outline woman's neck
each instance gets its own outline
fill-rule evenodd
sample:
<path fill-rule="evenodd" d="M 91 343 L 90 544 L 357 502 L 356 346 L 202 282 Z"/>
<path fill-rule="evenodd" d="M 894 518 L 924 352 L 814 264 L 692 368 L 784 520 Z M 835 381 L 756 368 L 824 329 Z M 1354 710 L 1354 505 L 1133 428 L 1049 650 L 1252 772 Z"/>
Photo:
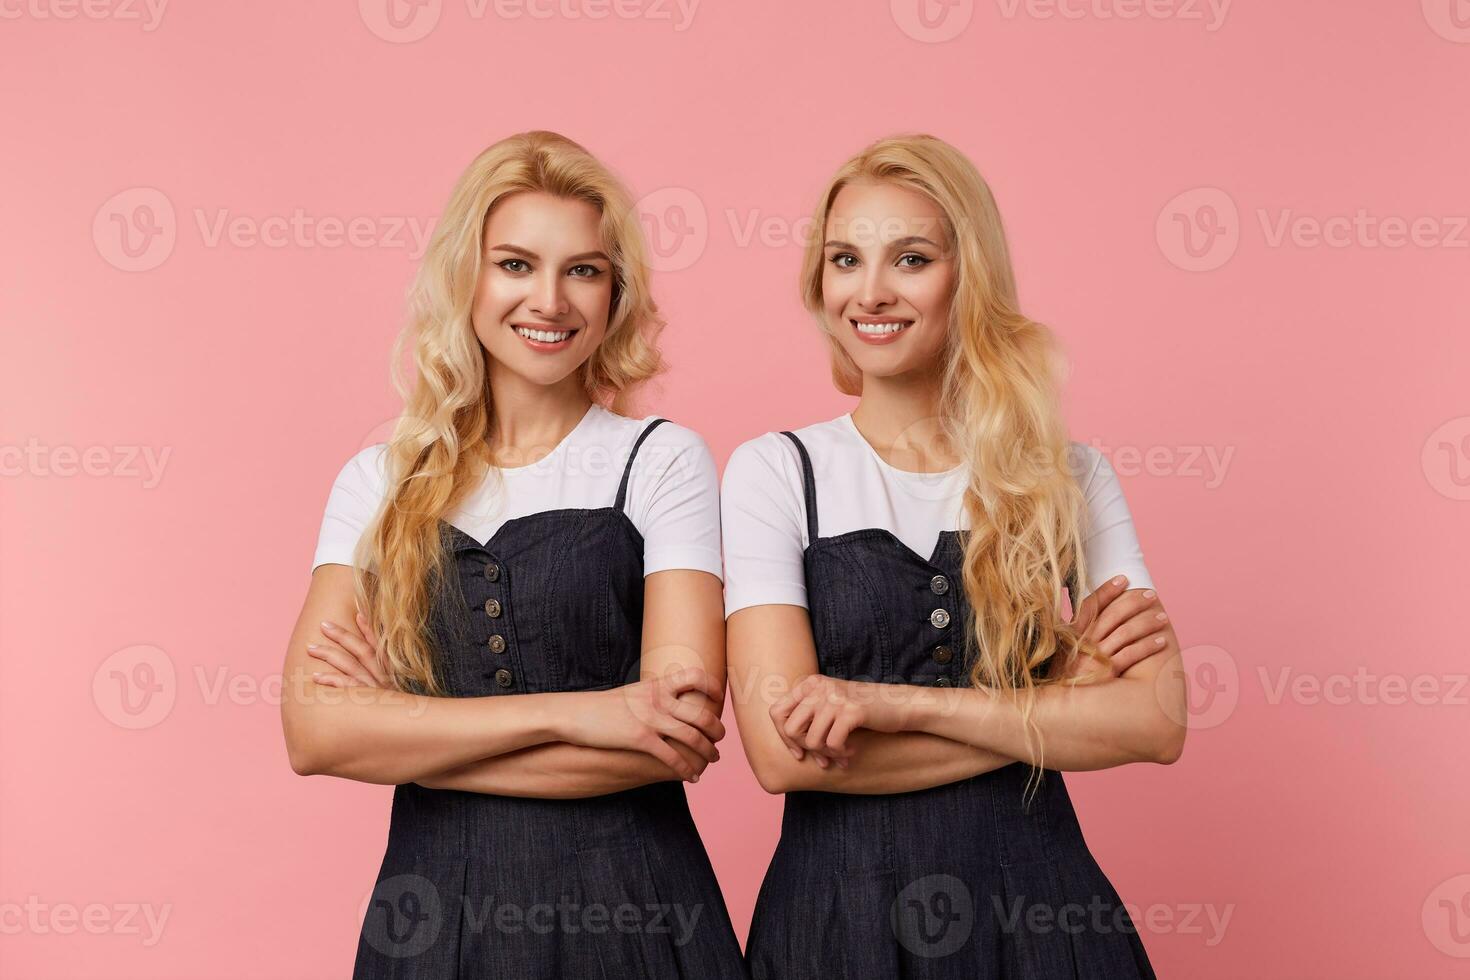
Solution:
<path fill-rule="evenodd" d="M 539 451 L 541 455 L 560 444 L 585 416 L 592 403 L 575 372 L 554 385 L 540 385 L 517 376 L 503 376 L 491 379 L 491 431 L 488 441 L 492 465 L 521 466 L 536 462 L 532 455 Z"/>
<path fill-rule="evenodd" d="M 940 412 L 940 386 L 938 376 L 924 377 L 864 377 L 863 392 L 851 414 L 854 425 L 885 461 L 899 469 L 920 472 L 940 472 L 958 466 L 961 458 L 948 445 Z"/>

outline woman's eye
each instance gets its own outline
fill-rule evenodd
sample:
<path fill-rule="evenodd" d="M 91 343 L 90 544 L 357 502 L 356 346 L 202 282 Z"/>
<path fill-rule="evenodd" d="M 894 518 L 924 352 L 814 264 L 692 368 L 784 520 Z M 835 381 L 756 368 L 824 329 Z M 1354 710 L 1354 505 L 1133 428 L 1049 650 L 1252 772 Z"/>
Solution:
<path fill-rule="evenodd" d="M 839 268 L 845 269 L 852 268 L 857 261 L 856 257 L 848 253 L 838 253 L 832 257 L 829 261 Z"/>
<path fill-rule="evenodd" d="M 587 264 L 580 264 L 569 270 L 571 274 L 578 277 L 591 278 L 601 274 L 601 270 L 595 266 Z"/>
<path fill-rule="evenodd" d="M 898 263 L 901 267 L 913 269 L 914 268 L 920 268 L 930 263 L 932 260 L 927 257 L 917 253 L 906 253 L 898 258 Z M 911 263 L 907 261 L 912 259 L 917 261 Z"/>
<path fill-rule="evenodd" d="M 529 266 L 524 260 L 516 258 L 512 258 L 501 261 L 497 264 L 508 272 L 517 273 L 529 270 Z"/>

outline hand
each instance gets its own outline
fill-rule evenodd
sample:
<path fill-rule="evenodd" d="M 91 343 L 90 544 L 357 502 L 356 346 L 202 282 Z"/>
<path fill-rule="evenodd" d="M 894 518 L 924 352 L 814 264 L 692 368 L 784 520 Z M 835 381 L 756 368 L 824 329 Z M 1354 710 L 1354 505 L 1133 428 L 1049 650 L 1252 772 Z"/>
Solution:
<path fill-rule="evenodd" d="M 1118 676 L 1142 660 L 1177 646 L 1172 627 L 1154 590 L 1128 590 L 1126 576 L 1118 576 L 1105 583 L 1083 601 L 1073 621 L 1084 637 L 1096 643 L 1110 662 L 1109 678 Z M 1070 678 L 1086 676 L 1094 670 L 1095 661 L 1081 654 L 1074 658 L 1064 676 Z"/>
<path fill-rule="evenodd" d="M 563 737 L 566 741 L 598 748 L 632 749 L 645 752 L 664 762 L 682 779 L 696 783 L 705 766 L 721 757 L 714 744 L 726 735 L 723 723 L 708 706 L 679 698 L 685 692 L 698 691 L 706 695 L 711 703 L 718 703 L 723 693 L 723 683 L 700 668 L 691 667 L 608 690 L 578 693 L 584 699 Z M 692 750 L 699 762 L 692 762 L 670 743 L 675 741 Z"/>
<path fill-rule="evenodd" d="M 357 686 L 388 689 L 393 688 L 380 647 L 364 615 L 359 610 L 354 616 L 360 634 L 326 621 L 322 622 L 323 632 L 331 639 L 323 644 L 307 644 L 308 655 L 323 661 L 335 669 L 335 673 L 312 673 L 313 680 L 320 684 L 341 688 Z"/>
<path fill-rule="evenodd" d="M 885 698 L 895 687 L 868 682 L 851 681 L 820 674 L 810 674 L 798 680 L 791 691 L 771 706 L 770 716 L 778 734 L 797 760 L 802 760 L 809 751 L 823 769 L 833 764 L 846 769 L 853 752 L 847 743 L 848 736 L 859 727 L 882 731 L 899 731 L 902 725 L 896 707 Z"/>

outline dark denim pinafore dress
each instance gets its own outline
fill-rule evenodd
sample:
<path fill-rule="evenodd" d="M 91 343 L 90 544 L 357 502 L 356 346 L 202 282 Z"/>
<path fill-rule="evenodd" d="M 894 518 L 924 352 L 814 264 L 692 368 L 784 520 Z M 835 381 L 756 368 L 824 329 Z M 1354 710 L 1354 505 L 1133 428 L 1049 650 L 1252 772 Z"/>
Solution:
<path fill-rule="evenodd" d="M 1118 895 L 1089 852 L 1059 771 L 1048 770 L 1027 807 L 1022 800 L 1030 766 L 1017 762 L 989 773 L 928 789 L 885 796 L 806 791 L 787 793 L 780 840 L 760 891 L 747 945 L 747 961 L 755 980 L 994 980 L 1126 980 L 1155 977 L 1141 942 Z M 944 531 L 927 561 L 885 528 L 867 528 L 819 538 L 813 468 L 805 447 L 793 433 L 785 432 L 801 456 L 809 544 L 804 553 L 805 578 L 819 669 L 829 677 L 944 686 L 967 684 L 970 654 L 962 629 L 968 606 L 962 583 L 963 543 L 957 531 Z"/>
<path fill-rule="evenodd" d="M 398 785 L 394 793 L 386 851 L 361 931 L 353 976 L 358 980 L 498 980 L 663 978 L 737 980 L 746 976 L 739 947 L 714 874 L 691 816 L 682 781 L 670 780 L 594 798 L 562 800 L 511 797 Z M 644 428 L 632 450 L 612 507 L 551 510 L 509 520 L 483 545 L 448 522 L 440 522 L 445 546 L 453 551 L 445 586 L 434 595 L 431 627 L 448 694 L 457 697 L 513 696 L 520 693 L 609 689 L 636 680 L 641 646 L 644 588 L 643 537 L 623 509 L 634 454 L 661 418 Z"/>

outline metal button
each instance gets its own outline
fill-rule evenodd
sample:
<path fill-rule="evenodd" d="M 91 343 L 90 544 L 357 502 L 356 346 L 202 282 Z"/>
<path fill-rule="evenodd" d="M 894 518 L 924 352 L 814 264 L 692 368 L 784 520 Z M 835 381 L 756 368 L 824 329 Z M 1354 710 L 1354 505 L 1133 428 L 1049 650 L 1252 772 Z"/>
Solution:
<path fill-rule="evenodd" d="M 496 634 L 489 637 L 488 646 L 491 652 L 498 654 L 503 652 L 507 648 L 503 635 Z"/>
<path fill-rule="evenodd" d="M 497 618 L 501 616 L 502 608 L 500 601 L 494 598 L 491 598 L 486 601 L 484 609 L 487 615 L 493 618 Z"/>
<path fill-rule="evenodd" d="M 936 608 L 931 613 L 929 618 L 932 625 L 937 628 L 944 628 L 950 623 L 950 617 L 948 611 L 942 608 Z"/>
<path fill-rule="evenodd" d="M 513 685 L 513 676 L 511 671 L 505 668 L 501 668 L 496 671 L 494 676 L 497 683 L 500 687 L 507 688 Z"/>
<path fill-rule="evenodd" d="M 947 578 L 942 575 L 935 575 L 930 582 L 931 589 L 935 594 L 942 595 L 946 594 L 949 589 L 949 584 Z"/>
<path fill-rule="evenodd" d="M 487 579 L 493 582 L 498 580 L 500 576 L 500 568 L 498 564 L 492 561 L 485 566 L 485 575 Z"/>
<path fill-rule="evenodd" d="M 933 651 L 933 659 L 940 664 L 947 664 L 951 662 L 952 658 L 952 651 L 947 645 L 937 645 Z"/>
<path fill-rule="evenodd" d="M 939 676 L 934 682 L 934 686 L 941 687 L 948 687 L 952 684 L 947 676 Z"/>

